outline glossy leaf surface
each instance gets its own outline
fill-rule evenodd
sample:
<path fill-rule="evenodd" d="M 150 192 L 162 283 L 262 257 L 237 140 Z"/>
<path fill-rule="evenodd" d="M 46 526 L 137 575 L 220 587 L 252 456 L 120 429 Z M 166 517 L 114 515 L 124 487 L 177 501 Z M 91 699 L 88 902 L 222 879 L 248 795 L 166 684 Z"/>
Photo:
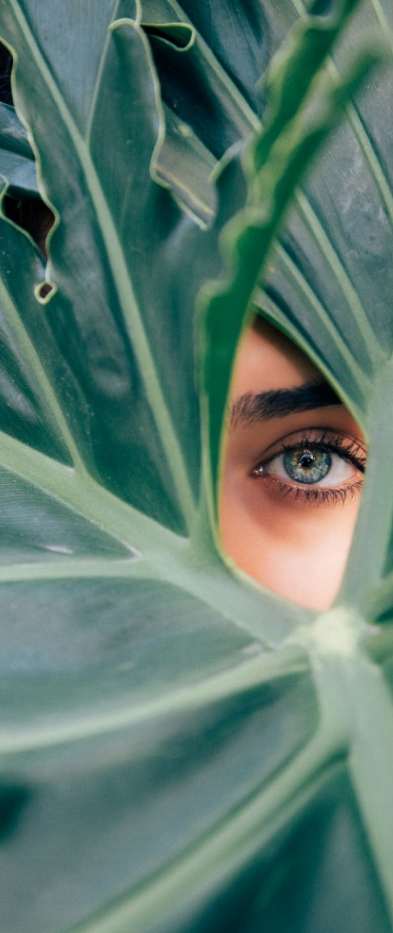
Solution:
<path fill-rule="evenodd" d="M 14 51 L 14 99 L 37 155 L 40 192 L 56 213 L 47 268 L 30 238 L 3 218 L 0 233 L 0 618 L 2 715 L 0 725 L 2 868 L 0 877 L 2 926 L 7 933 L 258 933 L 261 929 L 299 933 L 383 933 L 392 929 L 393 904 L 390 796 L 392 762 L 391 635 L 391 391 L 391 251 L 389 151 L 390 62 L 373 69 L 375 45 L 356 51 L 374 29 L 386 37 L 391 5 L 319 4 L 308 18 L 296 2 L 178 3 L 173 0 L 50 0 L 0 0 L 0 37 Z M 357 538 L 338 606 L 320 617 L 294 606 L 231 573 L 215 548 L 214 510 L 222 418 L 233 356 L 252 302 L 310 352 L 369 430 L 372 458 Z M 260 96 L 255 85 L 292 23 L 298 23 Z M 0 174 L 16 186 L 5 143 L 0 136 Z M 291 193 L 324 140 L 319 160 L 292 203 Z M 44 280 L 54 283 L 50 296 L 37 298 Z M 351 184 L 336 197 L 343 171 Z M 375 300 L 375 263 L 383 280 Z M 357 91 L 340 124 L 343 105 Z"/>

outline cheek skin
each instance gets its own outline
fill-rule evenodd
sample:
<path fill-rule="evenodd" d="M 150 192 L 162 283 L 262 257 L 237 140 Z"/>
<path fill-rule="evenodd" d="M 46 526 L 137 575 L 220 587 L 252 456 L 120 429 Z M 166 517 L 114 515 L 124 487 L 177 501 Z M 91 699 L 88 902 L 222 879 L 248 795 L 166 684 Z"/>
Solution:
<path fill-rule="evenodd" d="M 249 480 L 243 484 L 243 491 L 239 495 L 239 485 L 227 475 L 222 486 L 220 523 L 223 548 L 239 567 L 251 577 L 280 595 L 308 608 L 322 610 L 329 608 L 336 596 L 340 585 L 350 546 L 359 504 L 355 498 L 344 506 L 339 503 L 333 507 L 292 503 L 288 513 L 288 505 L 284 500 L 272 503 L 255 488 L 259 481 Z"/>

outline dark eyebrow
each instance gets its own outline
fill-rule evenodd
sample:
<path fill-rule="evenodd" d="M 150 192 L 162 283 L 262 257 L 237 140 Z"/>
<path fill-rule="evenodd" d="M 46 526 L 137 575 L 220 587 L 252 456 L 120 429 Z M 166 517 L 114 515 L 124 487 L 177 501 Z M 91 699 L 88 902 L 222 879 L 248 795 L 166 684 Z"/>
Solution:
<path fill-rule="evenodd" d="M 258 421 L 270 419 L 276 417 L 284 417 L 293 413 L 306 411 L 331 405 L 338 405 L 343 404 L 330 385 L 325 382 L 310 382 L 293 388 L 272 390 L 256 394 L 247 393 L 243 395 L 233 404 L 231 412 L 231 426 L 236 426 L 241 423 L 251 424 Z"/>

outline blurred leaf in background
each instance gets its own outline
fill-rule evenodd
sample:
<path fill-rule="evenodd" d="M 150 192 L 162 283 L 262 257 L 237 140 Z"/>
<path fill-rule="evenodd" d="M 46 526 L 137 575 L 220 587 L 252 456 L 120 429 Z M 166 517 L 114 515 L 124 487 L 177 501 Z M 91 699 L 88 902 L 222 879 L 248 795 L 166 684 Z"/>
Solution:
<path fill-rule="evenodd" d="M 393 928 L 393 830 L 390 800 L 393 765 L 392 656 L 392 514 L 393 508 L 391 387 L 392 313 L 391 2 L 318 1 L 307 14 L 299 0 L 198 1 L 152 0 L 0 0 L 0 38 L 13 57 L 12 100 L 0 105 L 0 170 L 4 180 L 0 237 L 0 402 L 1 926 L 5 933 L 279 933 L 385 933 Z M 215 518 L 223 414 L 236 344 L 253 308 L 257 308 L 312 356 L 369 434 L 371 457 L 356 537 L 338 605 L 318 617 L 231 573 L 217 548 Z M 54 212 L 47 262 L 9 204 L 40 197 Z"/>

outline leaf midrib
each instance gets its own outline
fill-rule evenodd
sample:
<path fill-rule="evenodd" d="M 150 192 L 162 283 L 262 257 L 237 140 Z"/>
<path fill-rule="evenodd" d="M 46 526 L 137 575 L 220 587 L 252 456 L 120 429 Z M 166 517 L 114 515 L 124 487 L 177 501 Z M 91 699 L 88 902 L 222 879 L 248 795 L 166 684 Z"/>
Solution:
<path fill-rule="evenodd" d="M 178 549 L 179 543 L 184 540 L 148 516 L 143 514 L 99 484 L 89 474 L 78 472 L 74 467 L 69 467 L 24 444 L 6 433 L 0 431 L 0 467 L 19 477 L 111 535 L 111 537 L 134 550 L 148 546 L 150 553 L 159 553 L 161 549 Z M 138 541 L 137 547 L 135 541 L 136 537 Z"/>
<path fill-rule="evenodd" d="M 92 715 L 78 716 L 77 720 L 67 720 L 60 724 L 57 718 L 54 724 L 45 723 L 40 727 L 33 729 L 13 728 L 11 732 L 0 730 L 0 753 L 3 757 L 41 748 L 64 745 L 98 735 L 111 734 L 115 731 L 123 731 L 143 722 L 171 718 L 179 712 L 183 715 L 185 711 L 194 713 L 208 704 L 220 702 L 259 685 L 304 672 L 304 666 L 293 648 L 288 648 L 281 653 L 264 655 L 255 659 L 234 662 L 229 669 L 205 676 L 203 680 L 197 681 L 190 686 L 184 684 L 161 691 L 147 701 L 125 705 L 123 699 L 117 709 Z"/>

